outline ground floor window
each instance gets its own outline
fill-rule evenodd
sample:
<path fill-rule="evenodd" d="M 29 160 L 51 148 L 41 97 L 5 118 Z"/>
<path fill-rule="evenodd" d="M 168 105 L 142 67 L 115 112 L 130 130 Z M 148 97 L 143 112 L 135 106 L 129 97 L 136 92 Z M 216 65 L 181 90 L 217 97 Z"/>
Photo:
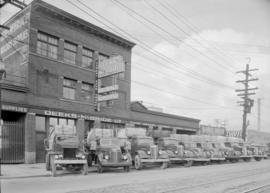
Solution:
<path fill-rule="evenodd" d="M 110 129 L 119 128 L 124 128 L 125 126 L 125 124 L 119 123 L 115 123 L 105 122 L 101 122 L 101 128 L 106 128 Z"/>
<path fill-rule="evenodd" d="M 61 126 L 73 128 L 75 127 L 76 129 L 75 123 L 75 119 L 60 118 L 50 117 L 49 120 L 49 128 L 57 126 Z"/>

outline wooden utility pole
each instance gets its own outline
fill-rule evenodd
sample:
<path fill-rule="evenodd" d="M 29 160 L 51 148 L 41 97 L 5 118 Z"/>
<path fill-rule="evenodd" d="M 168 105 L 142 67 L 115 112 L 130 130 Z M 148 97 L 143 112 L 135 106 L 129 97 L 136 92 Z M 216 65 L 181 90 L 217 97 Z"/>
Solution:
<path fill-rule="evenodd" d="M 244 100 L 242 101 L 238 101 L 239 104 L 240 102 L 240 106 L 243 106 L 243 114 L 242 133 L 242 137 L 245 142 L 246 140 L 246 130 L 248 125 L 247 120 L 247 114 L 250 113 L 251 113 L 251 107 L 253 106 L 254 102 L 255 101 L 248 96 L 254 95 L 257 93 L 253 92 L 248 92 L 250 91 L 259 89 L 257 87 L 255 88 L 249 88 L 249 82 L 258 80 L 258 78 L 249 78 L 253 76 L 249 73 L 252 71 L 255 71 L 259 69 L 249 69 L 249 64 L 246 64 L 246 68 L 244 71 L 240 71 L 236 73 L 242 73 L 245 75 L 245 79 L 236 81 L 237 83 L 241 83 L 244 84 L 244 89 L 237 89 L 236 92 L 240 92 L 240 93 L 236 95 L 239 96 Z"/>

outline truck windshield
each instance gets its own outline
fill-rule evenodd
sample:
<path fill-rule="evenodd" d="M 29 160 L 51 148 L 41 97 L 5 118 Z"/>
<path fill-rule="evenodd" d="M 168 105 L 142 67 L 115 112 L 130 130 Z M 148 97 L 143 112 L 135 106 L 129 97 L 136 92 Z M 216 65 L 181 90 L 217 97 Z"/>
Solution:
<path fill-rule="evenodd" d="M 107 146 L 111 147 L 114 146 L 112 147 L 118 146 L 116 147 L 120 146 L 120 141 L 117 139 L 100 139 L 100 145 L 103 146 Z"/>
<path fill-rule="evenodd" d="M 177 146 L 178 145 L 178 141 L 174 139 L 164 139 L 164 144 L 167 145 L 173 145 Z"/>
<path fill-rule="evenodd" d="M 151 138 L 138 138 L 137 142 L 138 140 L 138 144 L 148 144 L 153 145 L 153 139 Z"/>
<path fill-rule="evenodd" d="M 185 146 L 188 148 L 197 148 L 197 145 L 194 143 L 185 143 Z"/>

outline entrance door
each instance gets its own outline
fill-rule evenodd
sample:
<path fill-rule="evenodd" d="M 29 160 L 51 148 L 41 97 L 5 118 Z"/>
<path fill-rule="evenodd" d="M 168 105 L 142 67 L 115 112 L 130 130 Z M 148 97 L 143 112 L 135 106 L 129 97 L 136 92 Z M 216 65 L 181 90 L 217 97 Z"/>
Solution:
<path fill-rule="evenodd" d="M 1 144 L 0 148 L 1 152 L 1 163 L 23 163 L 24 161 L 24 122 L 22 121 L 4 121 L 0 137 L 1 139 Z"/>
<path fill-rule="evenodd" d="M 36 134 L 36 162 L 39 163 L 44 163 L 45 161 L 45 154 L 46 154 L 44 146 L 44 140 L 46 137 L 46 130 L 45 121 L 45 117 L 37 116 L 36 117 L 36 128 L 35 126 Z"/>

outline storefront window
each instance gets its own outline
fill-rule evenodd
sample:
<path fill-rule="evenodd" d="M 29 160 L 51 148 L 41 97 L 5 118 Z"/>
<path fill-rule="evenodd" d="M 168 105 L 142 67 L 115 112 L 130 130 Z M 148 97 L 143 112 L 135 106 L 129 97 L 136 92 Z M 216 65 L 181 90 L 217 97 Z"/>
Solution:
<path fill-rule="evenodd" d="M 49 123 L 50 127 L 54 127 L 58 125 L 63 126 L 67 126 L 74 127 L 75 125 L 75 120 L 73 119 L 57 118 L 51 117 L 49 119 Z"/>

